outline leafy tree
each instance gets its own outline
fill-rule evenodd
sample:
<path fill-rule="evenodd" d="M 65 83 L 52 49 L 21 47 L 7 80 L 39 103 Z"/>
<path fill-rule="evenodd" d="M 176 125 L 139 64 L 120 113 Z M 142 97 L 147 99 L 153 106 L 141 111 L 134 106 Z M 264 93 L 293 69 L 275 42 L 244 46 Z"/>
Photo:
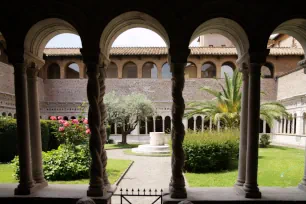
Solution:
<path fill-rule="evenodd" d="M 107 120 L 109 124 L 115 123 L 116 121 L 118 127 L 120 127 L 122 131 L 122 144 L 127 144 L 127 135 L 131 133 L 135 129 L 137 125 L 140 121 L 144 121 L 147 117 L 155 115 L 155 107 L 152 101 L 148 99 L 145 95 L 137 93 L 133 93 L 129 95 L 124 96 L 118 95 L 114 92 L 111 92 L 106 94 L 104 98 L 104 102 L 106 106 L 107 114 Z"/>
<path fill-rule="evenodd" d="M 202 87 L 201 90 L 205 91 L 216 97 L 211 101 L 190 102 L 186 109 L 187 111 L 185 115 L 188 118 L 196 114 L 200 114 L 208 116 L 207 118 L 212 118 L 213 123 L 217 125 L 218 119 L 222 123 L 228 128 L 239 128 L 240 120 L 241 102 L 241 98 L 242 74 L 238 71 L 236 69 L 231 79 L 225 72 L 225 85 L 219 84 L 221 88 L 221 91 L 215 89 L 210 87 Z M 277 102 L 269 102 L 265 103 L 262 103 L 260 109 L 260 118 L 266 121 L 271 128 L 274 120 L 279 120 L 281 116 L 287 117 L 290 115 L 286 112 L 286 108 L 281 104 Z"/>

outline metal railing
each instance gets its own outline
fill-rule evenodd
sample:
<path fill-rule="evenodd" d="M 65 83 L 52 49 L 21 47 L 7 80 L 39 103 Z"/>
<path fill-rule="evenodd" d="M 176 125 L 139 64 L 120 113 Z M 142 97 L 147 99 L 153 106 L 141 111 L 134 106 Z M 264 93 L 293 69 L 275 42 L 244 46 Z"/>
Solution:
<path fill-rule="evenodd" d="M 154 189 L 156 190 L 148 189 L 149 190 L 144 189 L 142 190 L 138 189 L 136 190 L 132 189 L 130 190 L 128 189 L 124 190 L 121 188 L 119 194 L 115 194 L 112 196 L 116 196 L 120 197 L 120 204 L 123 204 L 124 200 L 125 201 L 130 204 L 132 204 L 131 198 L 130 200 L 129 197 L 150 197 L 154 198 L 155 196 L 155 200 L 152 202 L 149 203 L 153 204 L 160 202 L 162 204 L 163 196 L 163 192 L 162 188 L 161 190 Z"/>

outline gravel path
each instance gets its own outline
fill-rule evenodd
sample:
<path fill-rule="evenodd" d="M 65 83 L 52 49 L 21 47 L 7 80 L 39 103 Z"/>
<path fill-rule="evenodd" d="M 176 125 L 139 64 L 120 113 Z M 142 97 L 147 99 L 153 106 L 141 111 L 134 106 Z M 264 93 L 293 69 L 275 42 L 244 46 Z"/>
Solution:
<path fill-rule="evenodd" d="M 121 188 L 125 190 L 126 188 L 130 189 L 134 188 L 134 190 L 139 188 L 142 189 L 146 188 L 147 190 L 151 188 L 152 189 L 159 189 L 157 190 L 168 188 L 169 183 L 171 175 L 171 157 L 152 157 L 140 156 L 128 155 L 124 154 L 122 149 L 117 150 L 107 150 L 107 154 L 108 158 L 133 160 L 134 162 L 133 164 L 127 173 L 123 178 L 119 184 L 116 192 L 114 193 L 119 194 Z M 129 200 L 133 203 L 139 203 L 143 204 L 148 203 L 156 199 L 155 197 L 147 198 L 129 197 Z M 114 196 L 112 200 L 112 204 L 119 204 L 120 197 Z M 122 203 L 127 203 L 126 201 Z"/>

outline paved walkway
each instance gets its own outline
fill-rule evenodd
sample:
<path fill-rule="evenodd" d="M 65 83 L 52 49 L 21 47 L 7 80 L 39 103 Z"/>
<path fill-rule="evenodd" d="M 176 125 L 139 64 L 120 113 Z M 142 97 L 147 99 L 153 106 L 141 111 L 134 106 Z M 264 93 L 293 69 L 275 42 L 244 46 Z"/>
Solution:
<path fill-rule="evenodd" d="M 148 191 L 149 188 L 154 189 L 159 189 L 157 190 L 168 188 L 169 183 L 171 175 L 171 161 L 170 157 L 152 157 L 140 156 L 128 155 L 124 154 L 122 149 L 117 150 L 108 150 L 107 152 L 108 158 L 133 160 L 134 162 L 130 169 L 121 181 L 116 192 L 114 193 L 119 194 L 120 187 L 125 190 L 126 188 L 130 189 L 134 188 L 134 190 L 139 188 L 143 190 L 145 187 Z M 154 197 L 149 199 L 147 198 L 129 197 L 129 200 L 133 203 L 139 203 L 143 204 L 150 203 L 156 198 Z M 121 203 L 119 197 L 114 197 L 112 201 L 113 204 Z M 126 201 L 122 203 L 127 203 Z"/>

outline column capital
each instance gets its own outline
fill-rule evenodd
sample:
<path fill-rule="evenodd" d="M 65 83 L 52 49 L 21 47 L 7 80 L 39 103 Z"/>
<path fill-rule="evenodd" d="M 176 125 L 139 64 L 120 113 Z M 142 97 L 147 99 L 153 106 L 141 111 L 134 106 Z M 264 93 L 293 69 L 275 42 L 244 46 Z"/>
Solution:
<path fill-rule="evenodd" d="M 299 66 L 300 67 L 306 68 L 306 59 L 304 59 L 300 61 L 296 64 Z"/>
<path fill-rule="evenodd" d="M 111 61 L 110 60 L 104 53 L 100 52 L 99 57 L 99 67 L 102 68 L 107 69 Z"/>
<path fill-rule="evenodd" d="M 80 51 L 81 52 L 84 64 L 94 64 L 98 65 L 100 61 L 100 49 L 96 49 L 92 50 L 94 49 L 89 50 L 87 49 L 81 48 Z"/>
<path fill-rule="evenodd" d="M 168 50 L 168 59 L 169 63 L 182 63 L 186 64 L 187 63 L 187 59 L 190 54 L 190 49 L 187 47 L 188 48 L 171 47 Z"/>
<path fill-rule="evenodd" d="M 250 63 L 254 63 L 262 65 L 266 62 L 266 57 L 269 55 L 270 49 L 265 49 L 267 50 L 259 51 L 254 51 L 256 52 L 249 51 L 249 61 Z"/>

